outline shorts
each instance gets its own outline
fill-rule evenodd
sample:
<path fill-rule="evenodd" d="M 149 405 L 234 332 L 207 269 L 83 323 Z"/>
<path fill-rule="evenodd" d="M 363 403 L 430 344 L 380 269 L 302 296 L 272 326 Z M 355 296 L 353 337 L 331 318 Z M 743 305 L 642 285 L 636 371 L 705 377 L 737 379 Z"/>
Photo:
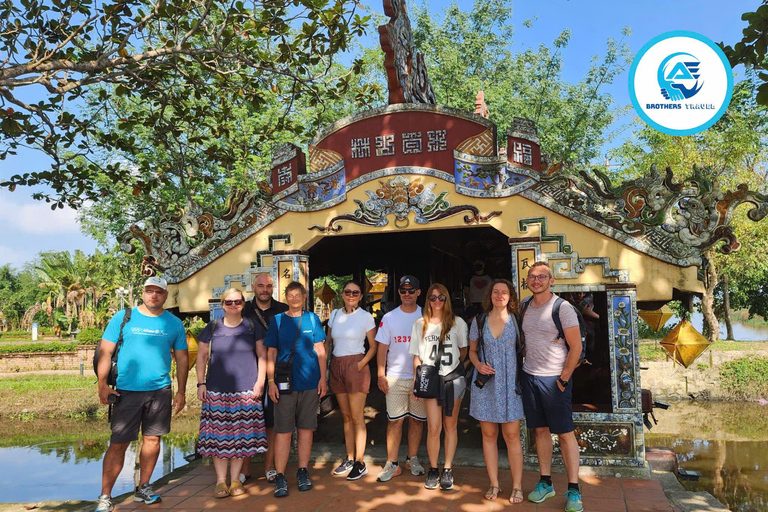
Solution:
<path fill-rule="evenodd" d="M 574 431 L 572 407 L 572 382 L 561 392 L 557 384 L 558 376 L 535 376 L 522 372 L 522 396 L 527 428 L 549 427 L 550 432 L 554 434 L 563 434 Z"/>
<path fill-rule="evenodd" d="M 368 364 L 360 371 L 357 367 L 358 363 L 364 358 L 364 354 L 358 354 L 347 356 L 333 356 L 331 360 L 330 369 L 329 385 L 332 392 L 336 394 L 363 393 L 368 393 L 370 389 L 371 376 Z"/>
<path fill-rule="evenodd" d="M 112 433 L 110 441 L 114 443 L 126 443 L 137 440 L 140 427 L 143 436 L 161 436 L 170 432 L 172 403 L 172 394 L 170 385 L 160 389 L 152 391 L 137 391 L 117 390 L 120 395 L 120 401 L 112 407 L 111 427 Z"/>
<path fill-rule="evenodd" d="M 268 384 L 265 388 L 263 400 L 262 402 L 263 406 L 263 411 L 265 427 L 270 429 L 274 427 L 274 404 L 269 397 L 268 392 Z"/>
<path fill-rule="evenodd" d="M 386 395 L 386 408 L 388 420 L 393 421 L 404 418 L 406 415 L 420 421 L 426 421 L 426 412 L 424 400 L 417 400 L 413 393 L 413 379 L 409 378 L 404 378 L 386 377 L 390 389 Z"/>
<path fill-rule="evenodd" d="M 452 381 L 453 384 L 454 400 L 459 399 L 463 399 L 464 396 L 468 388 L 467 385 L 467 380 L 464 376 L 457 378 Z"/>
<path fill-rule="evenodd" d="M 311 390 L 295 391 L 289 394 L 281 394 L 278 401 L 274 405 L 274 431 L 277 433 L 293 433 L 294 428 L 302 429 L 315 430 L 317 426 L 317 416 L 319 404 L 319 397 L 317 389 L 309 389 Z"/>

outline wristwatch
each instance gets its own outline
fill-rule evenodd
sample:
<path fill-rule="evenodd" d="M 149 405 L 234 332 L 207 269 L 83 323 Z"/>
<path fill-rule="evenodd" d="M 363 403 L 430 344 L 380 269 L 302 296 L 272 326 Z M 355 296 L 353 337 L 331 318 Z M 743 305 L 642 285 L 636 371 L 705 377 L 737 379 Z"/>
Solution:
<path fill-rule="evenodd" d="M 563 378 L 558 378 L 558 382 L 565 388 L 569 385 L 569 382 L 562 379 Z"/>

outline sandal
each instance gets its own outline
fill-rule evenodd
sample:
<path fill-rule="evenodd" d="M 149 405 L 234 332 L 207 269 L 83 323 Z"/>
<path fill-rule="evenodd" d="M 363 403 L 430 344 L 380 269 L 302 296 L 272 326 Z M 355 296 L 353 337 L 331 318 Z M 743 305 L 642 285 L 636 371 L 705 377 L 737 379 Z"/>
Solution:
<path fill-rule="evenodd" d="M 275 469 L 271 469 L 266 471 L 266 478 L 267 482 L 273 483 L 277 474 L 277 472 Z"/>
<path fill-rule="evenodd" d="M 213 496 L 218 499 L 225 498 L 230 496 L 230 492 L 225 482 L 217 483 L 214 490 Z"/>
<path fill-rule="evenodd" d="M 229 494 L 234 497 L 242 495 L 246 492 L 244 488 L 242 483 L 238 480 L 234 482 L 230 486 L 229 490 Z"/>
<path fill-rule="evenodd" d="M 485 496 L 484 496 L 486 500 L 495 500 L 500 492 L 503 491 L 497 486 L 495 486 L 491 485 L 488 490 L 485 494 Z"/>
<path fill-rule="evenodd" d="M 523 492 L 521 488 L 514 488 L 512 492 L 509 500 L 511 504 L 518 504 L 522 502 L 523 502 L 524 498 Z"/>

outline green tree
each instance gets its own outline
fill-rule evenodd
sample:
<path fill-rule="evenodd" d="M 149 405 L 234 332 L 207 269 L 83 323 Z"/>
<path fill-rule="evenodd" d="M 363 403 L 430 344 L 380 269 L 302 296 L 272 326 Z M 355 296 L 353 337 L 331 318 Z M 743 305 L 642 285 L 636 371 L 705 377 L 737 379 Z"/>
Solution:
<path fill-rule="evenodd" d="M 530 118 L 535 122 L 542 140 L 543 151 L 549 154 L 553 163 L 560 163 L 567 167 L 584 165 L 600 155 L 600 149 L 606 140 L 608 126 L 616 119 L 617 111 L 610 96 L 601 89 L 611 83 L 630 64 L 631 56 L 623 38 L 631 33 L 626 27 L 620 41 L 608 40 L 605 55 L 601 58 L 594 56 L 587 74 L 576 84 L 567 83 L 562 76 L 563 52 L 572 37 L 568 28 L 556 38 L 551 47 L 544 45 L 520 53 L 513 50 L 514 28 L 511 23 L 512 3 L 508 0 L 475 0 L 471 11 L 462 11 L 456 1 L 447 7 L 440 20 L 426 7 L 415 8 L 414 40 L 418 49 L 423 52 L 430 71 L 430 77 L 438 103 L 464 110 L 471 109 L 478 91 L 483 90 L 492 121 L 496 122 L 502 139 L 514 117 Z M 531 27 L 531 20 L 523 24 Z"/>
<path fill-rule="evenodd" d="M 768 61 L 766 57 L 766 50 L 768 46 L 768 0 L 762 0 L 762 4 L 753 12 L 744 13 L 741 18 L 748 23 L 742 32 L 742 40 L 737 42 L 732 46 L 718 43 L 729 60 L 732 67 L 742 64 L 749 70 L 753 70 L 757 75 L 759 83 L 756 96 L 756 100 L 759 104 L 768 106 Z"/>
<path fill-rule="evenodd" d="M 81 206 L 84 199 L 98 200 L 111 195 L 114 182 L 142 194 L 174 180 L 165 167 L 150 168 L 142 159 L 132 162 L 138 169 L 119 160 L 105 163 L 93 160 L 95 150 L 137 156 L 145 149 L 134 137 L 123 135 L 140 125 L 154 133 L 160 146 L 166 141 L 165 134 L 179 132 L 178 124 L 192 124 L 199 116 L 199 109 L 189 109 L 189 98 L 214 106 L 226 96 L 238 107 L 259 111 L 269 102 L 267 91 L 276 94 L 287 113 L 297 97 L 320 104 L 345 92 L 359 70 L 358 61 L 347 67 L 335 66 L 337 55 L 348 50 L 350 41 L 364 32 L 368 19 L 357 14 L 357 4 L 341 0 L 280 2 L 268 0 L 250 2 L 209 0 L 122 0 L 100 3 L 78 0 L 25 0 L 0 2 L 0 16 L 4 28 L 0 36 L 0 51 L 5 57 L 0 65 L 0 160 L 25 147 L 41 151 L 51 158 L 50 168 L 15 174 L 0 182 L 5 187 L 47 185 L 51 192 L 35 191 L 33 197 L 54 202 L 53 207 Z M 131 99 L 151 107 L 148 117 L 138 115 L 121 118 L 108 129 L 92 122 L 87 109 L 81 109 L 84 95 L 95 89 L 104 110 L 111 110 L 124 99 Z M 231 151 L 212 151 L 206 155 L 212 163 L 230 165 Z M 190 180 L 204 182 L 211 177 L 203 169 L 190 175 Z M 211 141 L 220 136 L 215 129 L 196 134 Z M 250 144 L 259 145 L 269 134 L 260 133 Z M 274 127 L 290 130 L 281 117 Z M 108 185 L 96 178 L 104 175 L 110 178 Z M 28 101 L 37 94 L 39 101 Z"/>
<path fill-rule="evenodd" d="M 750 74 L 749 78 L 736 84 L 730 106 L 722 118 L 713 126 L 699 134 L 681 137 L 668 135 L 654 130 L 637 118 L 632 138 L 609 154 L 621 163 L 612 176 L 616 179 L 627 179 L 647 173 L 651 166 L 670 167 L 679 182 L 691 177 L 695 164 L 706 178 L 717 180 L 722 188 L 734 190 L 739 183 L 746 183 L 753 190 L 765 192 L 768 155 L 768 108 L 756 102 L 760 83 Z M 702 300 L 706 334 L 714 341 L 719 333 L 718 316 L 730 324 L 730 307 L 749 307 L 751 312 L 768 311 L 768 296 L 758 293 L 768 282 L 768 267 L 763 260 L 765 237 L 768 233 L 765 223 L 755 223 L 747 219 L 744 211 L 737 211 L 732 222 L 732 227 L 742 246 L 737 256 L 725 256 L 713 248 L 705 255 L 709 264 L 704 270 L 706 291 Z M 719 277 L 725 274 L 727 278 L 724 283 Z M 755 299 L 755 304 L 748 303 L 747 299 Z"/>

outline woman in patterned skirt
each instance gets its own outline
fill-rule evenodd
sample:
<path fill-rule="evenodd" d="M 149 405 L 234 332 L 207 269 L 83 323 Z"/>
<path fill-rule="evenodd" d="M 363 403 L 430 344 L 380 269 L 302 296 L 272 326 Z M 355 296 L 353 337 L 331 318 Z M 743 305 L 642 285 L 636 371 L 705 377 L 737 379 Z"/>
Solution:
<path fill-rule="evenodd" d="M 517 387 L 518 357 L 517 340 L 521 337 L 516 315 L 518 311 L 517 298 L 512 283 L 502 278 L 493 281 L 483 304 L 483 312 L 472 321 L 469 334 L 470 345 L 469 357 L 476 370 L 472 378 L 470 415 L 480 421 L 485 462 L 491 486 L 484 496 L 489 500 L 495 500 L 501 490 L 499 486 L 497 439 L 500 425 L 507 449 L 513 482 L 513 488 L 509 501 L 514 504 L 523 501 L 522 483 L 523 457 L 520 436 L 520 421 L 524 416 L 522 400 Z M 492 377 L 480 387 L 474 384 L 480 374 Z M 482 333 L 478 326 L 478 322 L 482 324 Z"/>
<path fill-rule="evenodd" d="M 266 438 L 262 402 L 266 371 L 266 350 L 263 344 L 264 330 L 260 324 L 243 318 L 244 297 L 240 290 L 232 288 L 221 295 L 225 316 L 209 323 L 199 337 L 199 349 L 197 359 L 198 397 L 202 403 L 198 452 L 203 456 L 212 456 L 217 482 L 213 496 L 220 498 L 244 494 L 245 490 L 239 478 L 244 458 L 266 451 Z M 230 463 L 230 488 L 226 484 L 228 460 Z"/>

